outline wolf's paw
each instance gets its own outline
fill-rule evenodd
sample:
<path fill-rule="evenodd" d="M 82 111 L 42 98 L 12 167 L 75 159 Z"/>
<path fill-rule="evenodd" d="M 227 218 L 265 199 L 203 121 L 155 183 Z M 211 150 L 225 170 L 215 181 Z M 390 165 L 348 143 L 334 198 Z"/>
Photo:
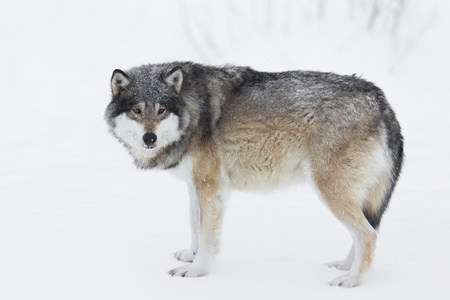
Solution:
<path fill-rule="evenodd" d="M 331 286 L 338 286 L 348 288 L 350 288 L 358 286 L 360 282 L 359 281 L 359 277 L 348 274 L 343 276 L 342 276 L 335 279 L 331 282 L 328 284 Z"/>
<path fill-rule="evenodd" d="M 190 277 L 199 277 L 203 276 L 207 274 L 207 270 L 203 268 L 196 266 L 193 264 L 189 265 L 187 265 L 174 269 L 171 270 L 167 273 L 171 276 Z"/>
<path fill-rule="evenodd" d="M 335 261 L 326 264 L 329 268 L 333 268 L 334 267 L 340 270 L 344 270 L 346 271 L 350 270 L 352 263 L 345 260 L 341 261 Z"/>
<path fill-rule="evenodd" d="M 194 251 L 190 249 L 183 249 L 185 250 L 181 250 L 174 253 L 173 254 L 176 259 L 183 262 L 193 262 L 195 255 Z"/>

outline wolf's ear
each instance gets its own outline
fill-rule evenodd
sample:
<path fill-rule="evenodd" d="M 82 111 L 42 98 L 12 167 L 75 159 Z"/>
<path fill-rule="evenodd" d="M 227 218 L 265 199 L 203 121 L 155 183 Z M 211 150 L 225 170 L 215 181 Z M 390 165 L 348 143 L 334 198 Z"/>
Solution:
<path fill-rule="evenodd" d="M 174 68 L 169 72 L 163 76 L 163 78 L 165 82 L 168 86 L 173 88 L 178 95 L 180 92 L 183 80 L 183 75 L 181 66 L 178 66 Z"/>
<path fill-rule="evenodd" d="M 115 69 L 113 73 L 111 79 L 111 89 L 114 96 L 117 96 L 122 90 L 126 90 L 127 87 L 130 83 L 130 79 L 128 75 L 124 72 L 118 69 Z"/>

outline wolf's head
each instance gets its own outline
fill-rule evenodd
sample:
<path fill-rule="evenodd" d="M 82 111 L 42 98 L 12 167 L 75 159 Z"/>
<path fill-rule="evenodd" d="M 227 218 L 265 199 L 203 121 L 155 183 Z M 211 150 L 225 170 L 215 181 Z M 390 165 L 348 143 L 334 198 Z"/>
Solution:
<path fill-rule="evenodd" d="M 185 105 L 180 95 L 183 83 L 183 72 L 180 66 L 170 67 L 146 65 L 142 67 L 132 69 L 126 72 L 119 70 L 114 70 L 111 80 L 112 102 L 108 105 L 105 115 L 111 133 L 126 146 L 134 157 L 138 166 L 145 167 L 151 159 L 167 151 L 169 146 L 180 140 L 188 124 L 188 120 L 181 115 Z"/>

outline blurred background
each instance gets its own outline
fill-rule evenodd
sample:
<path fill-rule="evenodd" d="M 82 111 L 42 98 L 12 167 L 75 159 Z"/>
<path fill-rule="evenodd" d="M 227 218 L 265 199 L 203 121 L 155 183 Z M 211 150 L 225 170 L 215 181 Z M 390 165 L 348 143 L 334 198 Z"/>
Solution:
<path fill-rule="evenodd" d="M 450 5 L 445 0 L 278 0 L 218 1 L 194 0 L 146 1 L 142 0 L 36 1 L 2 1 L 0 18 L 0 299 L 199 299 L 211 297 L 248 299 L 349 298 L 371 298 L 396 299 L 400 297 L 448 299 L 449 237 L 448 203 L 450 170 L 450 120 L 448 116 L 450 87 L 448 77 L 450 45 Z M 396 192 L 382 224 L 374 266 L 361 287 L 350 293 L 328 288 L 325 283 L 341 273 L 321 267 L 321 263 L 345 257 L 350 245 L 348 233 L 322 206 L 308 187 L 296 187 L 266 195 L 236 193 L 230 198 L 224 225 L 222 253 L 218 256 L 216 272 L 196 281 L 168 278 L 163 273 L 178 265 L 168 254 L 189 245 L 187 192 L 183 183 L 160 171 L 137 171 L 123 148 L 109 135 L 102 115 L 110 99 L 109 79 L 114 69 L 177 60 L 187 60 L 211 65 L 232 64 L 250 66 L 259 71 L 311 70 L 360 75 L 384 90 L 402 125 L 406 144 L 406 164 Z"/>

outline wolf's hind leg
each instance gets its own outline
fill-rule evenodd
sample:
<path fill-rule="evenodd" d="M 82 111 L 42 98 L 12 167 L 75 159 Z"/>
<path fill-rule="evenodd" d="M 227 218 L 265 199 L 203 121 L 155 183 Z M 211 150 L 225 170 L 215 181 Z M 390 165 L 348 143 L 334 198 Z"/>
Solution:
<path fill-rule="evenodd" d="M 353 241 L 354 250 L 351 250 L 346 260 L 342 263 L 338 263 L 335 265 L 343 268 L 348 268 L 352 255 L 353 259 L 349 272 L 345 275 L 337 278 L 330 283 L 331 286 L 352 287 L 359 285 L 361 275 L 370 267 L 377 237 L 376 232 L 367 220 L 363 212 L 361 205 L 362 201 L 358 199 L 357 195 L 354 191 L 357 181 L 352 180 L 342 169 L 337 168 L 323 174 L 315 174 L 314 181 L 322 198 L 330 210 L 340 222 L 344 224 L 349 231 Z M 342 172 L 336 172 L 337 169 Z"/>
<path fill-rule="evenodd" d="M 340 270 L 345 270 L 347 271 L 351 269 L 352 264 L 354 260 L 355 254 L 355 248 L 353 244 L 346 258 L 343 260 L 335 261 L 325 264 L 330 268 L 334 267 Z"/>
<path fill-rule="evenodd" d="M 348 273 L 345 275 L 339 277 L 330 282 L 330 286 L 354 287 L 359 285 L 362 274 L 369 269 L 371 263 L 377 237 L 376 233 L 374 229 L 370 227 L 371 228 L 348 228 L 354 240 L 355 248 L 355 255 L 353 263 Z"/>
<path fill-rule="evenodd" d="M 331 286 L 352 287 L 359 285 L 362 274 L 369 269 L 371 264 L 377 236 L 376 232 L 367 220 L 357 202 L 349 200 L 350 198 L 343 197 L 343 199 L 332 201 L 327 201 L 328 205 L 335 216 L 346 226 L 350 233 L 353 240 L 354 250 L 354 258 L 348 273 L 347 274 L 337 278 L 330 283 Z M 348 257 L 351 257 L 352 252 L 351 250 Z M 345 267 L 345 265 L 339 265 Z"/>

